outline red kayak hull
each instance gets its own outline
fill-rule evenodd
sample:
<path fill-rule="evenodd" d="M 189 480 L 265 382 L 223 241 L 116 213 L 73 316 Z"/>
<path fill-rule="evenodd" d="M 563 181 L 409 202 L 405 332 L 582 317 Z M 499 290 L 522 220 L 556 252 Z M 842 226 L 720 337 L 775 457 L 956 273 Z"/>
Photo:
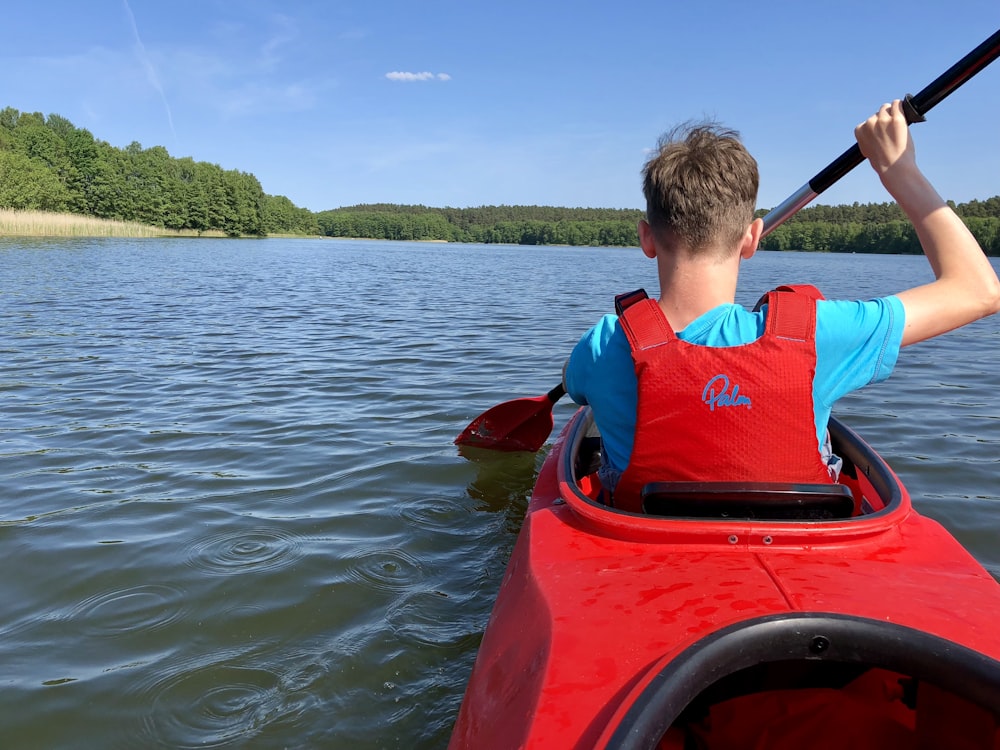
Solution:
<path fill-rule="evenodd" d="M 841 441 L 856 444 L 860 488 L 877 506 L 865 515 L 840 520 L 798 521 L 669 518 L 613 511 L 591 500 L 574 463 L 590 426 L 588 410 L 580 410 L 559 436 L 541 470 L 474 667 L 451 742 L 450 748 L 558 748 L 625 747 L 620 738 L 639 732 L 633 727 L 652 686 L 672 694 L 673 703 L 694 698 L 694 687 L 680 688 L 667 676 L 714 648 L 718 655 L 685 681 L 712 686 L 706 671 L 722 676 L 772 659 L 772 650 L 786 648 L 797 656 L 773 657 L 775 662 L 791 659 L 892 662 L 887 654 L 902 642 L 899 659 L 909 659 L 907 643 L 922 638 L 930 650 L 953 649 L 978 672 L 975 701 L 991 710 L 994 697 L 1000 706 L 1000 585 L 943 527 L 913 510 L 906 490 L 888 467 L 857 435 L 839 425 Z M 757 649 L 745 665 L 739 667 L 740 654 Z M 672 719 L 658 716 L 653 721 L 668 727 Z M 744 647 L 719 646 L 728 638 Z M 931 658 L 927 666 L 910 669 L 938 670 Z"/>

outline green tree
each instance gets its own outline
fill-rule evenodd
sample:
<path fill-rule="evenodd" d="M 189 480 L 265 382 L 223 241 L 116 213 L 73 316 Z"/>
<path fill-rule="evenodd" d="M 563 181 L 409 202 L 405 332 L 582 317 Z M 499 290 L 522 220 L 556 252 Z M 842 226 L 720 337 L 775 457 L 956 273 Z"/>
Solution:
<path fill-rule="evenodd" d="M 36 161 L 19 152 L 0 151 L 0 207 L 25 210 L 63 211 L 69 203 L 69 194 L 65 186 L 57 176 Z"/>

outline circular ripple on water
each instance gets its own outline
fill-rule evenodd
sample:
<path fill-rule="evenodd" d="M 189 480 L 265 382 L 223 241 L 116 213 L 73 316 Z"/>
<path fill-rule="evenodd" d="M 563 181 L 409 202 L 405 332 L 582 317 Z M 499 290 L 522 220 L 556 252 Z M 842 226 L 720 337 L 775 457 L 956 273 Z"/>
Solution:
<path fill-rule="evenodd" d="M 284 713 L 284 695 L 278 674 L 263 668 L 215 664 L 202 666 L 169 675 L 146 687 L 145 703 L 151 707 L 143 722 L 144 731 L 155 746 L 184 749 L 229 746 L 238 741 L 242 744 L 257 735 L 267 724 L 276 720 Z"/>
<path fill-rule="evenodd" d="M 399 515 L 408 522 L 418 527 L 429 530 L 450 532 L 454 530 L 456 518 L 463 518 L 468 515 L 468 510 L 463 504 L 456 500 L 440 497 L 419 497 L 406 500 L 397 504 Z"/>
<path fill-rule="evenodd" d="M 189 548 L 188 557 L 190 564 L 199 569 L 210 573 L 223 575 L 238 572 L 270 570 L 289 565 L 303 556 L 303 540 L 295 535 L 274 528 L 259 528 L 215 534 L 196 541 Z"/>
<path fill-rule="evenodd" d="M 91 597 L 78 604 L 67 616 L 86 634 L 101 636 L 115 636 L 126 632 L 149 631 L 161 628 L 182 617 L 188 608 L 185 603 L 188 598 L 185 592 L 177 587 L 160 584 L 147 584 L 101 593 Z"/>
<path fill-rule="evenodd" d="M 347 573 L 348 578 L 380 590 L 397 591 L 407 589 L 424 577 L 424 571 L 419 561 L 403 550 L 394 547 L 362 552 L 348 561 L 349 567 Z"/>

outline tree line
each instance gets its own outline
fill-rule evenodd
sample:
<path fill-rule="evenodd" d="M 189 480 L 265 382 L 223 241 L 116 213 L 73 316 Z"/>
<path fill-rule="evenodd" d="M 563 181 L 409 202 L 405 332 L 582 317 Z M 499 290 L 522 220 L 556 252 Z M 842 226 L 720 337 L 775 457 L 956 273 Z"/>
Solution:
<path fill-rule="evenodd" d="M 855 204 L 848 206 L 827 206 L 819 205 L 803 209 L 761 241 L 761 248 L 767 250 L 794 250 L 799 251 L 904 254 L 921 254 L 920 243 L 912 226 L 896 203 L 866 204 Z M 1000 195 L 983 201 L 975 200 L 962 204 L 949 203 L 974 235 L 987 255 L 1000 257 Z"/>
<path fill-rule="evenodd" d="M 398 240 L 424 240 L 531 245 L 618 246 L 636 245 L 636 223 L 643 213 L 636 210 L 616 209 L 561 208 L 534 206 L 487 206 L 471 208 L 434 208 L 418 205 L 370 204 L 324 211 L 316 215 L 322 234 L 332 237 L 357 237 Z"/>
<path fill-rule="evenodd" d="M 366 204 L 315 212 L 296 206 L 286 197 L 266 194 L 255 175 L 192 159 L 172 157 L 163 146 L 144 148 L 137 141 L 120 150 L 60 116 L 21 112 L 9 107 L 0 111 L 0 208 L 65 212 L 181 230 L 221 231 L 232 236 L 282 234 L 398 240 L 582 246 L 634 246 L 637 242 L 636 225 L 644 212 L 634 209 L 563 208 L 535 206 L 485 206 L 470 208 L 437 208 L 420 205 Z M 817 205 L 803 209 L 761 241 L 762 250 L 920 254 L 919 241 L 895 203 L 859 204 L 835 206 Z M 1000 198 L 953 205 L 989 255 L 1000 256 Z"/>
<path fill-rule="evenodd" d="M 405 240 L 433 240 L 530 245 L 633 246 L 637 244 L 636 224 L 645 214 L 640 210 L 570 209 L 529 206 L 505 206 L 462 209 L 405 205 L 375 204 L 342 208 L 317 213 L 317 221 L 325 236 Z M 764 250 L 785 251 L 920 254 L 921 248 L 913 228 L 895 203 L 855 204 L 848 206 L 814 206 L 803 209 L 763 239 L 760 246 Z M 953 206 L 989 255 L 1000 256 L 1000 196 Z M 759 210 L 757 216 L 765 216 L 766 210 Z"/>
<path fill-rule="evenodd" d="M 319 230 L 312 212 L 296 207 L 287 197 L 266 195 L 255 175 L 237 170 L 224 170 L 218 165 L 186 158 L 173 158 L 161 145 L 145 149 L 137 141 L 119 150 L 60 116 L 20 112 L 10 107 L 0 110 L 0 208 L 65 212 L 107 219 L 136 222 L 169 229 L 202 231 L 217 230 L 232 236 L 263 236 L 270 233 L 318 234 Z"/>

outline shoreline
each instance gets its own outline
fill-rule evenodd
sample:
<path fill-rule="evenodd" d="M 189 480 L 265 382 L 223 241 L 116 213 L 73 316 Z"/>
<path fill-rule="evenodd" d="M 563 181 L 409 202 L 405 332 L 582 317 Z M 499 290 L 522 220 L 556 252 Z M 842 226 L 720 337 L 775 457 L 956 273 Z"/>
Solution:
<path fill-rule="evenodd" d="M 0 237 L 120 237 L 127 238 L 204 237 L 226 237 L 226 233 L 216 230 L 207 231 L 187 230 L 171 230 L 139 223 L 104 219 L 75 214 L 41 211 L 25 211 L 0 207 Z"/>

